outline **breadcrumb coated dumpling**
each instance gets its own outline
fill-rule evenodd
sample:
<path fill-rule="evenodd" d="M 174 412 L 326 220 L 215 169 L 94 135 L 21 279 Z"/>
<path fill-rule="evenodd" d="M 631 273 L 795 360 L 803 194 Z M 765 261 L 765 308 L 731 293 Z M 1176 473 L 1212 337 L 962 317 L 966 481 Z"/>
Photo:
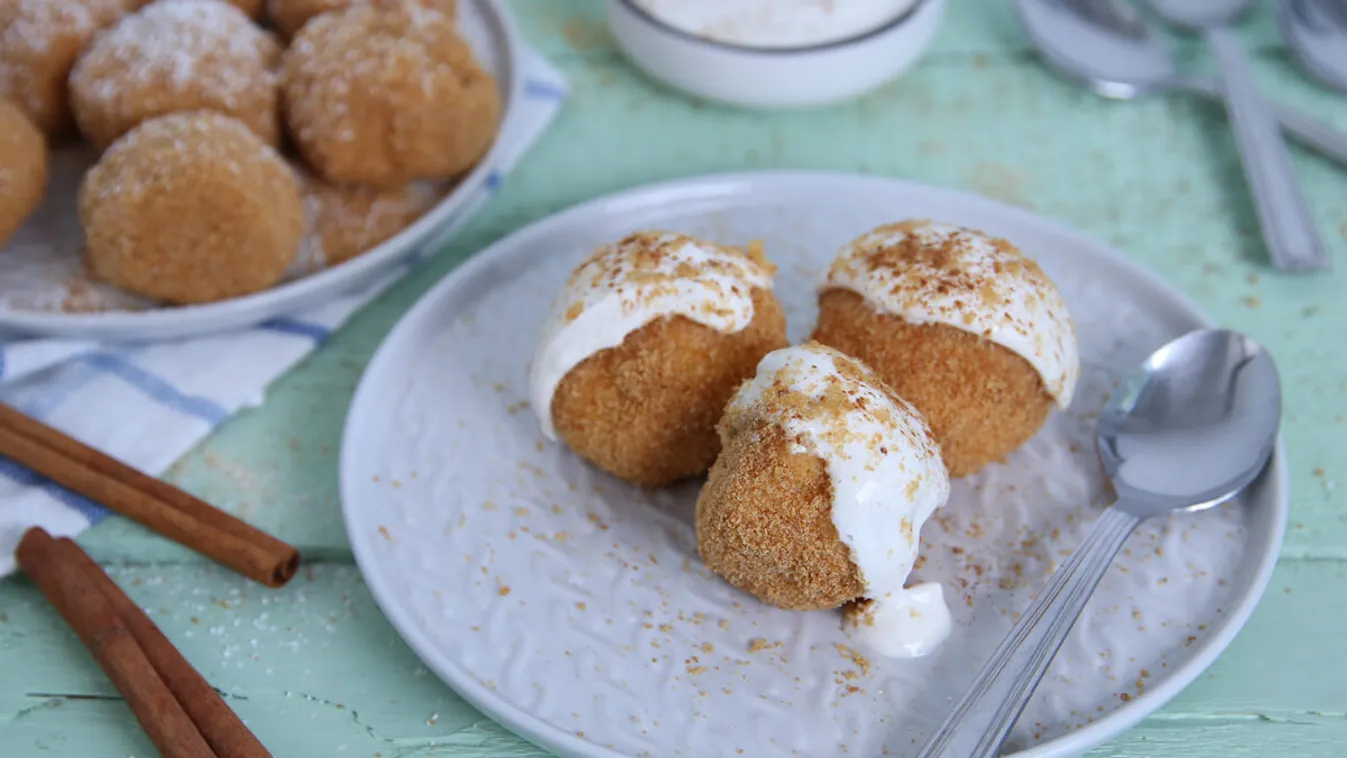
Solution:
<path fill-rule="evenodd" d="M 312 18 L 322 14 L 355 6 L 382 6 L 409 0 L 267 0 L 268 15 L 278 30 L 287 37 L 292 37 Z M 455 18 L 456 8 L 456 0 L 410 0 L 422 6 L 441 11 L 451 19 Z"/>
<path fill-rule="evenodd" d="M 494 138 L 501 112 L 501 100 L 496 81 L 480 64 L 448 15 L 415 4 L 399 3 L 384 7 L 359 6 L 321 15 L 304 26 L 285 53 L 283 83 L 284 115 L 289 132 L 305 161 L 316 174 L 330 182 L 392 187 L 417 179 L 446 179 L 463 173 L 485 154 Z"/>
<path fill-rule="evenodd" d="M 940 452 L 920 414 L 900 398 L 862 363 L 814 342 L 777 350 L 763 357 L 753 377 L 734 394 L 718 427 L 723 447 L 696 504 L 697 549 L 708 567 L 727 581 L 770 604 L 790 610 L 834 609 L 854 601 L 865 601 L 860 634 L 884 655 L 908 657 L 928 653 L 949 634 L 950 620 L 939 584 L 905 585 L 917 559 L 920 527 L 949 497 L 949 482 Z"/>
<path fill-rule="evenodd" d="M 72 107 L 81 131 L 94 145 L 105 149 L 111 142 L 148 118 L 184 111 L 212 110 L 242 121 L 269 145 L 279 144 L 278 71 L 280 48 L 273 36 L 255 26 L 241 10 L 221 0 L 156 0 L 97 37 L 76 63 L 70 77 Z"/>
<path fill-rule="evenodd" d="M 44 136 L 19 107 L 6 99 L 0 98 L 0 247 L 4 244 L 23 222 L 37 207 L 45 194 L 48 181 L 48 153 Z"/>
<path fill-rule="evenodd" d="M 877 228 L 842 248 L 828 273 L 819 297 L 820 312 L 813 338 L 866 362 L 902 397 L 923 412 L 941 446 L 951 476 L 966 476 L 1014 451 L 1040 430 L 1054 405 L 1069 406 L 1080 370 L 1074 325 L 1057 288 L 1035 262 L 1006 241 L 973 230 L 924 221 L 910 221 Z"/>
<path fill-rule="evenodd" d="M 816 455 L 793 451 L 794 446 L 780 425 L 767 419 L 755 419 L 734 430 L 722 428 L 722 450 L 699 497 L 696 521 L 699 553 L 708 567 L 733 585 L 774 606 L 790 610 L 834 609 L 864 594 L 860 575 L 832 520 L 832 488 L 824 461 Z"/>
<path fill-rule="evenodd" d="M 73 131 L 74 124 L 70 111 L 67 81 L 72 67 L 96 32 L 118 20 L 126 11 L 123 0 L 2 0 L 0 4 L 0 97 L 13 100 L 48 137 L 63 136 Z"/>
<path fill-rule="evenodd" d="M 115 142 L 86 176 L 80 190 L 79 215 L 87 238 L 86 259 L 92 272 L 118 288 L 143 296 L 178 304 L 205 303 L 255 292 L 275 284 L 296 255 L 303 230 L 303 208 L 296 176 L 282 158 L 240 122 L 211 111 L 172 114 L 146 121 Z"/>
<path fill-rule="evenodd" d="M 774 268 L 754 245 L 745 251 L 674 233 L 652 231 L 634 234 L 616 243 L 600 247 L 573 272 L 557 301 L 532 364 L 531 400 L 546 436 L 561 439 L 578 455 L 617 477 L 638 485 L 660 486 L 707 471 L 720 448 L 715 426 L 728 399 L 766 353 L 786 344 L 784 314 L 770 287 Z"/>
<path fill-rule="evenodd" d="M 432 208 L 444 196 L 443 188 L 423 183 L 414 183 L 389 189 L 383 189 L 354 185 L 334 185 L 301 173 L 302 188 L 306 209 L 307 228 L 305 246 L 309 248 L 301 253 L 309 270 L 340 264 L 365 252 L 396 235 Z"/>

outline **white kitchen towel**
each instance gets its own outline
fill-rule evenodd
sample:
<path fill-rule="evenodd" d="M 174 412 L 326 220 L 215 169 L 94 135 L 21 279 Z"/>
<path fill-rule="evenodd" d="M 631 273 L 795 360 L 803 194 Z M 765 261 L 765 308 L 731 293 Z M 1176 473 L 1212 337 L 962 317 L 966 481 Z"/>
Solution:
<path fill-rule="evenodd" d="M 40 339 L 0 342 L 0 400 L 144 472 L 157 476 L 225 420 L 243 407 L 261 404 L 270 383 L 323 343 L 329 335 L 394 282 L 419 265 L 419 258 L 364 291 L 345 295 L 310 311 L 272 320 L 250 329 L 200 338 L 131 346 L 62 339 Z M 24 529 L 37 524 L 57 536 L 75 536 L 107 515 L 109 511 L 0 456 L 0 577 L 16 570 L 13 551 Z M 560 110 L 569 90 L 564 76 L 535 51 L 524 49 L 521 58 L 526 87 L 501 138 L 503 147 L 483 187 L 450 224 L 457 229 L 498 189 L 502 178 L 542 134 Z"/>

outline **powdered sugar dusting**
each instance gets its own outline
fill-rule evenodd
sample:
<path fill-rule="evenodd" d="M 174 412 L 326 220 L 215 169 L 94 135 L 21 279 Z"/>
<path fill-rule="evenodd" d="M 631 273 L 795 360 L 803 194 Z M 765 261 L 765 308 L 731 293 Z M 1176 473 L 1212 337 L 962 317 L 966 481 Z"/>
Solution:
<path fill-rule="evenodd" d="M 77 71 L 93 66 L 102 68 L 115 61 L 118 71 L 98 79 L 91 90 L 98 98 L 113 100 L 129 80 L 144 84 L 166 82 L 175 87 L 197 86 L 219 92 L 226 100 L 233 99 L 255 82 L 251 64 L 274 64 L 275 45 L 235 7 L 218 0 L 159 0 L 112 28 L 90 52 L 90 62 L 78 65 Z"/>
<path fill-rule="evenodd" d="M 120 0 L 5 0 L 0 6 L 0 95 L 14 98 L 30 112 L 44 112 L 50 105 L 46 102 L 48 90 L 43 84 L 52 76 L 64 78 L 66 69 L 96 30 L 116 19 L 123 11 Z"/>
<path fill-rule="evenodd" d="M 0 33 L 0 48 L 16 58 L 25 54 L 36 58 L 50 50 L 53 38 L 59 34 L 87 34 L 95 28 L 94 16 L 86 6 L 77 0 L 10 0 L 12 7 L 4 14 L 6 23 Z"/>
<path fill-rule="evenodd" d="M 147 109 L 156 110 L 187 93 L 197 93 L 230 109 L 245 107 L 256 98 L 258 88 L 276 87 L 279 48 L 274 38 L 252 24 L 244 12 L 220 0 L 159 0 L 128 17 L 97 38 L 72 71 L 70 83 L 85 106 L 122 115 Z"/>
<path fill-rule="evenodd" d="M 446 194 L 451 187 L 445 183 L 415 182 L 403 188 L 383 191 L 352 187 L 340 187 L 327 184 L 301 173 L 306 215 L 305 235 L 299 252 L 287 275 L 292 277 L 310 274 L 352 258 L 387 240 L 419 218 Z"/>
<path fill-rule="evenodd" d="M 188 160 L 195 164 L 216 167 L 236 177 L 244 174 L 244 167 L 240 162 L 264 164 L 281 170 L 277 174 L 283 176 L 292 173 L 292 169 L 270 145 L 261 144 L 256 152 L 243 157 L 236 151 L 240 140 L 247 144 L 256 144 L 256 138 L 241 121 L 209 111 L 196 111 L 148 120 L 129 132 L 111 146 L 105 154 L 105 162 L 125 152 L 149 149 L 154 155 L 161 155 L 165 146 L 170 146 L 175 157 L 188 153 Z M 103 196 L 139 195 L 163 190 L 157 183 L 162 177 L 146 172 L 124 174 L 121 181 L 101 181 L 102 167 L 95 166 L 82 190 L 97 199 Z"/>
<path fill-rule="evenodd" d="M 457 0 L 267 0 L 267 13 L 269 18 L 280 32 L 287 36 L 292 36 L 300 30 L 305 23 L 316 16 L 353 7 L 366 6 L 386 6 L 393 3 L 409 2 L 441 11 L 453 19 L 457 14 Z"/>
<path fill-rule="evenodd" d="M 386 28 L 378 11 L 366 8 L 350 17 L 364 19 L 364 23 L 343 22 L 342 17 L 330 15 L 315 21 L 312 33 L 300 36 L 293 43 L 291 57 L 296 63 L 298 73 L 306 79 L 330 82 L 332 93 L 343 97 L 349 94 L 352 83 L 366 80 L 393 59 L 412 59 L 428 65 L 433 69 L 453 74 L 453 68 L 427 54 L 448 28 L 449 18 L 438 11 L 408 4 L 399 8 L 397 27 Z M 332 100 L 328 107 L 334 117 L 346 115 L 345 100 Z M 421 75 L 421 89 L 428 92 L 432 71 L 424 68 Z M 320 54 L 320 47 L 337 48 L 339 55 Z"/>

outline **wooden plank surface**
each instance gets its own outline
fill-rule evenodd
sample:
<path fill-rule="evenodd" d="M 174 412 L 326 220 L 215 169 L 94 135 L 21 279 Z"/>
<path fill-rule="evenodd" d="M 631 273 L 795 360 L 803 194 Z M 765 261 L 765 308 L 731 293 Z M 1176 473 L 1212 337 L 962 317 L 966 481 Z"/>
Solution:
<path fill-rule="evenodd" d="M 286 589 L 271 592 L 215 567 L 157 563 L 109 570 L 277 756 L 526 756 L 539 755 L 463 703 L 423 667 L 386 622 L 353 567 L 325 563 L 304 572 Z M 1340 675 L 1342 614 L 1340 608 L 1347 567 L 1339 561 L 1290 560 L 1279 567 L 1263 605 L 1218 664 L 1156 716 L 1096 754 L 1103 756 L 1194 755 L 1337 755 L 1311 748 L 1347 742 L 1347 678 Z M 56 756 L 152 755 L 126 709 L 80 644 L 31 585 L 14 582 L 4 587 L 0 639 L 5 684 L 0 690 L 0 734 L 4 745 L 42 746 Z"/>
<path fill-rule="evenodd" d="M 441 275 L 467 256 L 525 223 L 597 195 L 660 179 L 747 168 L 813 168 L 889 175 L 986 194 L 1064 221 L 1123 249 L 1182 288 L 1224 325 L 1247 331 L 1267 344 L 1281 364 L 1286 390 L 1286 433 L 1293 491 L 1292 518 L 1282 562 L 1255 619 L 1205 678 L 1156 715 L 1096 756 L 1338 755 L 1347 738 L 1347 665 L 1340 654 L 1347 609 L 1347 497 L 1340 486 L 1347 469 L 1340 449 L 1347 436 L 1347 361 L 1342 324 L 1347 322 L 1347 170 L 1297 149 L 1296 166 L 1340 265 L 1333 275 L 1312 279 L 1276 276 L 1266 268 L 1230 135 L 1219 108 L 1190 98 L 1168 97 L 1129 103 L 1104 102 L 1049 74 L 1033 60 L 1004 3 L 993 0 L 954 0 L 934 50 L 910 75 L 854 103 L 816 111 L 765 114 L 715 107 L 682 97 L 634 73 L 613 46 L 595 0 L 517 0 L 511 3 L 526 35 L 571 78 L 575 93 L 565 113 L 466 232 L 417 276 L 390 291 L 270 391 L 265 406 L 241 414 L 172 469 L 170 479 L 305 549 L 308 573 L 280 593 L 257 589 L 123 520 L 109 520 L 81 538 L 248 720 L 278 756 L 541 756 L 463 703 L 423 668 L 382 618 L 353 567 L 340 520 L 336 486 L 337 450 L 346 407 L 365 362 L 400 314 Z M 5 755 L 145 756 L 153 753 L 91 661 L 28 582 L 0 581 L 0 744 Z M 1294 72 L 1265 7 L 1242 32 L 1269 93 L 1347 128 L 1347 97 L 1330 95 Z M 1175 40 L 1177 53 L 1196 67 L 1205 65 L 1193 41 Z"/>

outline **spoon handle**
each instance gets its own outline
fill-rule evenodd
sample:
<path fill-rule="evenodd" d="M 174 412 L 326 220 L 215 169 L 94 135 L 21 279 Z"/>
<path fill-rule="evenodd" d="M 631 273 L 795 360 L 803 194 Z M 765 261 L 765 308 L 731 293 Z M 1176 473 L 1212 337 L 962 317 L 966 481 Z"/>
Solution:
<path fill-rule="evenodd" d="M 1284 135 L 1292 137 L 1306 147 L 1347 167 L 1347 133 L 1328 122 L 1317 118 L 1296 108 L 1280 103 L 1269 101 L 1269 105 L 1280 124 Z M 1213 99 L 1223 99 L 1223 85 L 1218 79 L 1202 77 L 1184 77 L 1175 80 L 1176 87 Z"/>
<path fill-rule="evenodd" d="M 1341 130 L 1324 121 L 1315 118 L 1294 108 L 1279 104 L 1272 107 L 1285 133 L 1292 135 L 1306 146 L 1343 164 L 1347 164 L 1347 135 Z"/>
<path fill-rule="evenodd" d="M 1111 562 L 1140 520 L 1115 506 L 1106 510 L 1068 560 L 1054 572 L 1048 583 L 993 654 L 963 698 L 918 754 L 919 758 L 992 758 L 998 754 L 1000 746 L 1029 700 Z"/>
<path fill-rule="evenodd" d="M 1271 109 L 1255 87 L 1248 59 L 1238 40 L 1228 28 L 1207 28 L 1205 36 L 1221 70 L 1226 104 L 1239 152 L 1252 193 L 1263 236 L 1275 266 L 1284 271 L 1308 271 L 1323 270 L 1330 267 L 1328 254 L 1295 173 L 1291 158 Z"/>

